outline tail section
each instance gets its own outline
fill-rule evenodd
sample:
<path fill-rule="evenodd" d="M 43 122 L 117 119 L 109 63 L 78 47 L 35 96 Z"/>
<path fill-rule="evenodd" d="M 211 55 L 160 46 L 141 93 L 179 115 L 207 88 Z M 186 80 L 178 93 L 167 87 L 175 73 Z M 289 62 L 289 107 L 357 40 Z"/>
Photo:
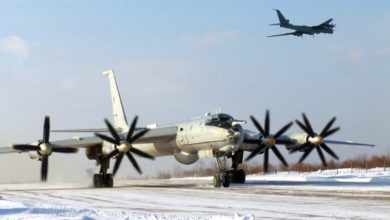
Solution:
<path fill-rule="evenodd" d="M 113 70 L 108 70 L 103 72 L 103 74 L 107 76 L 109 81 L 110 88 L 112 101 L 113 112 L 114 122 L 115 127 L 122 128 L 123 130 L 127 130 L 128 129 L 128 125 L 125 113 L 123 107 L 122 102 L 117 84 Z"/>
<path fill-rule="evenodd" d="M 279 23 L 275 24 L 270 24 L 273 25 L 280 25 L 280 27 L 283 27 L 288 25 L 289 24 L 289 20 L 285 18 L 281 12 L 279 11 L 281 10 L 275 9 L 274 9 L 277 13 L 279 21 Z"/>

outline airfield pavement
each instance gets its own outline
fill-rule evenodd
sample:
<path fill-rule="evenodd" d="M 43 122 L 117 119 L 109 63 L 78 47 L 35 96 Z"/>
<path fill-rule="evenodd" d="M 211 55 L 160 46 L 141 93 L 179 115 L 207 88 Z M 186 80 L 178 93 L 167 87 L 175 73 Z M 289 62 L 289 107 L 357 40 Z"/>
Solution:
<path fill-rule="evenodd" d="M 265 180 L 258 176 L 248 177 L 247 184 L 233 184 L 228 188 L 214 188 L 211 183 L 211 178 L 188 178 L 161 180 L 150 179 L 144 180 L 117 181 L 114 188 L 96 189 L 85 183 L 61 184 L 44 183 L 22 184 L 0 184 L 0 219 L 163 219 L 304 219 L 390 219 L 390 182 L 372 182 L 346 181 L 342 182 L 328 181 L 303 181 L 293 178 L 288 181 L 275 180 L 269 179 Z"/>

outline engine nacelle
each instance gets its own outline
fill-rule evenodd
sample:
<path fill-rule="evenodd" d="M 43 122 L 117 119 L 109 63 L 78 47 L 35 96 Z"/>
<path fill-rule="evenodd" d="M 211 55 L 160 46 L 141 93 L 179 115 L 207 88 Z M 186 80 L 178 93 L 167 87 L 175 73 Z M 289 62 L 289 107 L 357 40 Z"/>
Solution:
<path fill-rule="evenodd" d="M 187 165 L 192 164 L 199 160 L 199 157 L 197 153 L 195 154 L 193 154 L 185 152 L 179 150 L 175 150 L 174 154 L 174 158 L 179 162 Z"/>
<path fill-rule="evenodd" d="M 40 152 L 34 151 L 29 151 L 28 154 L 29 152 L 29 157 L 32 159 L 40 161 L 42 160 L 42 155 L 38 153 Z"/>
<path fill-rule="evenodd" d="M 104 140 L 102 147 L 102 152 L 104 155 L 108 155 L 110 153 L 114 150 L 115 150 L 115 145 L 112 144 L 105 141 Z"/>
<path fill-rule="evenodd" d="M 286 149 L 289 150 L 291 150 L 304 144 L 307 142 L 308 136 L 306 133 L 299 133 L 297 134 L 293 134 L 289 136 L 292 139 L 296 141 L 296 144 L 288 145 L 286 145 Z"/>
<path fill-rule="evenodd" d="M 88 159 L 91 160 L 96 160 L 98 157 L 103 155 L 102 148 L 102 146 L 100 145 L 96 145 L 98 146 L 90 147 L 85 149 L 85 153 Z"/>

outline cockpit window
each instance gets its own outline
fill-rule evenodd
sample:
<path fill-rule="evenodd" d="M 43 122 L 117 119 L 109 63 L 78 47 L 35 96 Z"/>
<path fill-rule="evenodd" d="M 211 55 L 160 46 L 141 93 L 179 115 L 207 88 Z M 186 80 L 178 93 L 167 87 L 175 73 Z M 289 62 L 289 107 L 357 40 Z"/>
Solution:
<path fill-rule="evenodd" d="M 221 127 L 226 128 L 230 128 L 232 125 L 232 121 L 235 119 L 231 116 L 226 114 L 214 114 L 216 115 L 212 115 L 205 123 L 207 125 Z"/>

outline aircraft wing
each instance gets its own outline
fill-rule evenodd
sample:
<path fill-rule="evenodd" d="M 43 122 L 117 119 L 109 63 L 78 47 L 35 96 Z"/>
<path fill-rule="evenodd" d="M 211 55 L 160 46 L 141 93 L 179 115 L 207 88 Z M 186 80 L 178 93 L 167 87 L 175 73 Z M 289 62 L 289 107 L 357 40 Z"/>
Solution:
<path fill-rule="evenodd" d="M 284 36 L 288 35 L 301 36 L 305 33 L 300 31 L 296 31 L 294 32 L 286 33 L 282 34 L 272 35 L 266 37 L 273 37 Z"/>
<path fill-rule="evenodd" d="M 86 133 L 103 132 L 108 132 L 110 131 L 106 128 L 94 128 L 90 129 L 59 129 L 51 130 L 51 132 L 60 133 Z M 118 132 L 122 132 L 122 129 L 118 128 L 114 129 Z"/>
<path fill-rule="evenodd" d="M 0 148 L 0 154 L 13 153 L 19 152 L 11 147 L 13 146 L 3 146 L 1 147 Z"/>
<path fill-rule="evenodd" d="M 170 127 L 166 127 L 150 129 L 147 133 L 138 139 L 134 142 L 135 144 L 150 143 L 166 143 L 170 141 L 176 137 L 177 131 L 177 126 L 172 126 Z M 95 147 L 103 144 L 103 141 L 99 138 L 95 136 L 91 136 L 87 137 L 76 137 L 68 139 L 53 141 L 50 142 L 52 149 L 59 148 L 76 148 L 74 149 Z M 14 153 L 21 152 L 23 151 L 13 149 L 12 145 L 8 146 L 0 147 L 0 154 L 9 153 Z"/>
<path fill-rule="evenodd" d="M 345 145 L 360 146 L 364 146 L 373 147 L 376 146 L 372 144 L 360 143 L 355 142 L 351 141 L 342 141 L 328 140 L 324 140 L 324 143 L 331 144 Z"/>
<path fill-rule="evenodd" d="M 133 144 L 154 143 L 166 143 L 170 141 L 176 137 L 177 131 L 177 126 L 172 126 L 170 127 L 164 127 L 151 129 L 144 135 L 136 140 Z M 103 141 L 99 138 L 95 136 L 89 137 L 76 137 L 72 139 L 54 141 L 50 143 L 55 147 L 65 147 L 80 148 L 84 148 L 93 147 L 97 145 L 101 145 Z"/>

